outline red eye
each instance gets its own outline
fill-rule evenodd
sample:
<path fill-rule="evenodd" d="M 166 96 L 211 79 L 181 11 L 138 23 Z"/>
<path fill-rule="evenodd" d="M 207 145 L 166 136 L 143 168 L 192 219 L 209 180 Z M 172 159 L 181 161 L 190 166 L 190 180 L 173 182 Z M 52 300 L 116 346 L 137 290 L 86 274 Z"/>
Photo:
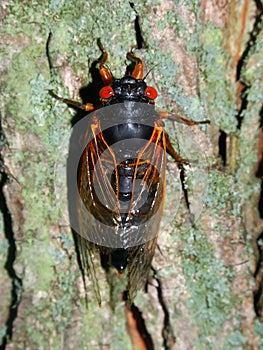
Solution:
<path fill-rule="evenodd" d="M 104 87 L 100 90 L 99 94 L 102 99 L 107 99 L 114 95 L 114 92 L 112 87 L 110 86 L 106 86 Z"/>
<path fill-rule="evenodd" d="M 148 98 L 153 100 L 157 98 L 158 94 L 155 88 L 149 86 L 147 87 L 146 88 L 144 92 L 145 96 L 149 97 Z"/>

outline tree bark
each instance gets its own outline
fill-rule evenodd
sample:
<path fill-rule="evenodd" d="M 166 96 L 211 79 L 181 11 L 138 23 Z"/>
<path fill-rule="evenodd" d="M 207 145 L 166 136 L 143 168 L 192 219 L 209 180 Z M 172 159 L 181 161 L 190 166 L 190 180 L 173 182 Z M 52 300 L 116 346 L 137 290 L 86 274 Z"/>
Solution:
<path fill-rule="evenodd" d="M 262 143 L 262 4 L 260 0 L 224 1 L 157 1 L 111 2 L 75 0 L 71 2 L 44 1 L 40 3 L 13 1 L 1 4 L 1 179 L 0 193 L 1 215 L 0 321 L 1 349 L 254 349 L 263 348 L 262 310 L 263 306 L 262 234 L 263 230 L 262 181 L 263 148 Z M 140 292 L 129 310 L 118 297 L 123 288 L 113 275 L 115 290 L 115 311 L 110 307 L 110 286 L 97 258 L 94 262 L 101 291 L 102 307 L 98 306 L 91 279 L 86 279 L 88 308 L 85 304 L 85 294 L 73 239 L 67 215 L 66 161 L 72 121 L 76 113 L 49 95 L 48 90 L 53 90 L 62 96 L 80 100 L 96 99 L 98 90 L 97 77 L 88 72 L 100 54 L 96 41 L 99 37 L 109 53 L 108 65 L 116 78 L 124 76 L 126 52 L 134 45 L 140 46 L 138 54 L 146 65 L 147 84 L 159 89 L 156 109 L 195 120 L 210 120 L 210 124 L 191 127 L 167 120 L 166 128 L 175 147 L 182 156 L 194 161 L 186 176 L 188 207 L 185 203 L 178 172 L 171 159 L 168 160 L 166 205 L 156 250 L 146 289 Z"/>

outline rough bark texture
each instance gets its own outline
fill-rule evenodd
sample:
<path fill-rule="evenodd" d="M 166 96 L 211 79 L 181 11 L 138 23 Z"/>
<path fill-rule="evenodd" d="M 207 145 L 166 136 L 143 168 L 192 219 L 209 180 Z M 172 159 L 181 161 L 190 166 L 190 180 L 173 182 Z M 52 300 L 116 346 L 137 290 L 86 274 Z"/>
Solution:
<path fill-rule="evenodd" d="M 263 280 L 262 259 L 263 229 L 262 188 L 260 184 L 262 173 L 262 70 L 262 4 L 261 0 L 143 1 L 76 1 L 53 1 L 32 2 L 10 1 L 1 3 L 1 177 L 0 196 L 1 212 L 0 323 L 1 349 L 183 349 L 263 349 L 262 311 L 263 307 Z M 172 194 L 178 187 L 175 182 L 172 162 L 168 161 L 167 203 L 159 236 L 159 243 L 146 291 L 139 292 L 131 310 L 125 308 L 122 302 L 118 302 L 114 313 L 109 306 L 109 288 L 102 269 L 97 266 L 102 294 L 102 307 L 98 306 L 88 279 L 88 309 L 85 305 L 83 286 L 66 211 L 65 165 L 73 111 L 47 94 L 51 88 L 64 97 L 79 98 L 79 89 L 92 81 L 89 72 L 90 65 L 100 54 L 95 40 L 100 37 L 109 52 L 109 66 L 116 77 L 121 77 L 124 73 L 126 51 L 136 43 L 136 29 L 147 45 L 137 52 L 151 71 L 146 81 L 159 89 L 157 109 L 181 114 L 192 120 L 210 119 L 211 125 L 186 129 L 167 121 L 167 129 L 175 146 L 187 157 L 200 160 L 193 181 L 188 183 L 190 210 L 195 220 L 194 228 L 189 222 L 189 212 L 182 201 L 177 205 Z M 45 50 L 50 31 L 49 59 Z"/>

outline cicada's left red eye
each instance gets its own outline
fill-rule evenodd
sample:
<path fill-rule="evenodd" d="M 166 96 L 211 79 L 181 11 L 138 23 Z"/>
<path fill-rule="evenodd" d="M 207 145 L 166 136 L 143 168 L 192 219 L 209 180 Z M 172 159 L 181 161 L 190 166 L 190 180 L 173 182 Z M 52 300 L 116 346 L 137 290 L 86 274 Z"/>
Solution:
<path fill-rule="evenodd" d="M 158 94 L 155 88 L 149 86 L 147 87 L 146 88 L 144 92 L 145 96 L 149 97 L 148 98 L 153 100 L 157 98 Z"/>
<path fill-rule="evenodd" d="M 114 91 L 112 87 L 110 86 L 106 86 L 104 87 L 100 90 L 99 94 L 102 99 L 107 99 L 113 96 L 114 95 Z"/>

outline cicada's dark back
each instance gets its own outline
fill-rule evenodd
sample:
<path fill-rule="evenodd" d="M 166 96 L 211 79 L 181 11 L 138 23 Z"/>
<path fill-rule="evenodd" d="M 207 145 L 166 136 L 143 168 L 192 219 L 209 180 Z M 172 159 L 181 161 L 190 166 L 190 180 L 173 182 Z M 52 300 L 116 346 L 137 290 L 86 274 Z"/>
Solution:
<path fill-rule="evenodd" d="M 99 253 L 102 267 L 108 272 L 113 268 L 118 271 L 119 275 L 125 275 L 127 282 L 126 288 L 127 304 L 132 302 L 138 290 L 144 286 L 148 276 L 157 242 L 157 237 L 164 205 L 165 183 L 166 152 L 171 154 L 179 166 L 188 161 L 179 156 L 172 146 L 160 116 L 155 110 L 154 101 L 157 96 L 156 90 L 146 84 L 143 78 L 143 65 L 141 60 L 129 52 L 126 57 L 134 64 L 131 72 L 121 79 L 115 79 L 105 65 L 107 54 L 99 42 L 102 55 L 99 61 L 99 70 L 104 86 L 100 91 L 101 105 L 84 104 L 59 97 L 52 92 L 52 96 L 72 106 L 91 112 L 84 120 L 80 126 L 83 135 L 76 162 L 76 175 L 71 173 L 70 180 L 71 186 L 77 189 L 72 206 L 77 208 L 77 224 L 72 224 L 77 234 L 76 238 L 79 249 L 80 262 L 83 270 L 92 278 L 98 301 L 100 302 L 99 285 L 96 276 L 96 271 L 94 267 L 93 254 Z"/>
<path fill-rule="evenodd" d="M 158 126 L 158 122 L 147 125 L 143 120 L 134 122 L 130 121 L 124 123 L 125 119 L 133 116 L 135 104 L 131 116 L 125 106 L 118 104 L 106 108 L 94 113 L 89 131 L 92 135 L 81 157 L 79 168 L 78 185 L 81 200 L 80 207 L 80 219 L 81 223 L 80 234 L 95 246 L 106 259 L 104 259 L 106 269 L 111 266 L 115 267 L 120 274 L 127 274 L 128 284 L 128 296 L 129 300 L 133 299 L 138 288 L 142 288 L 146 280 L 156 245 L 156 240 L 163 210 L 165 183 L 165 168 L 166 160 L 164 130 Z M 119 114 L 119 124 L 103 128 L 101 121 L 106 115 L 111 120 Z M 139 104 L 141 115 L 149 111 Z"/>

